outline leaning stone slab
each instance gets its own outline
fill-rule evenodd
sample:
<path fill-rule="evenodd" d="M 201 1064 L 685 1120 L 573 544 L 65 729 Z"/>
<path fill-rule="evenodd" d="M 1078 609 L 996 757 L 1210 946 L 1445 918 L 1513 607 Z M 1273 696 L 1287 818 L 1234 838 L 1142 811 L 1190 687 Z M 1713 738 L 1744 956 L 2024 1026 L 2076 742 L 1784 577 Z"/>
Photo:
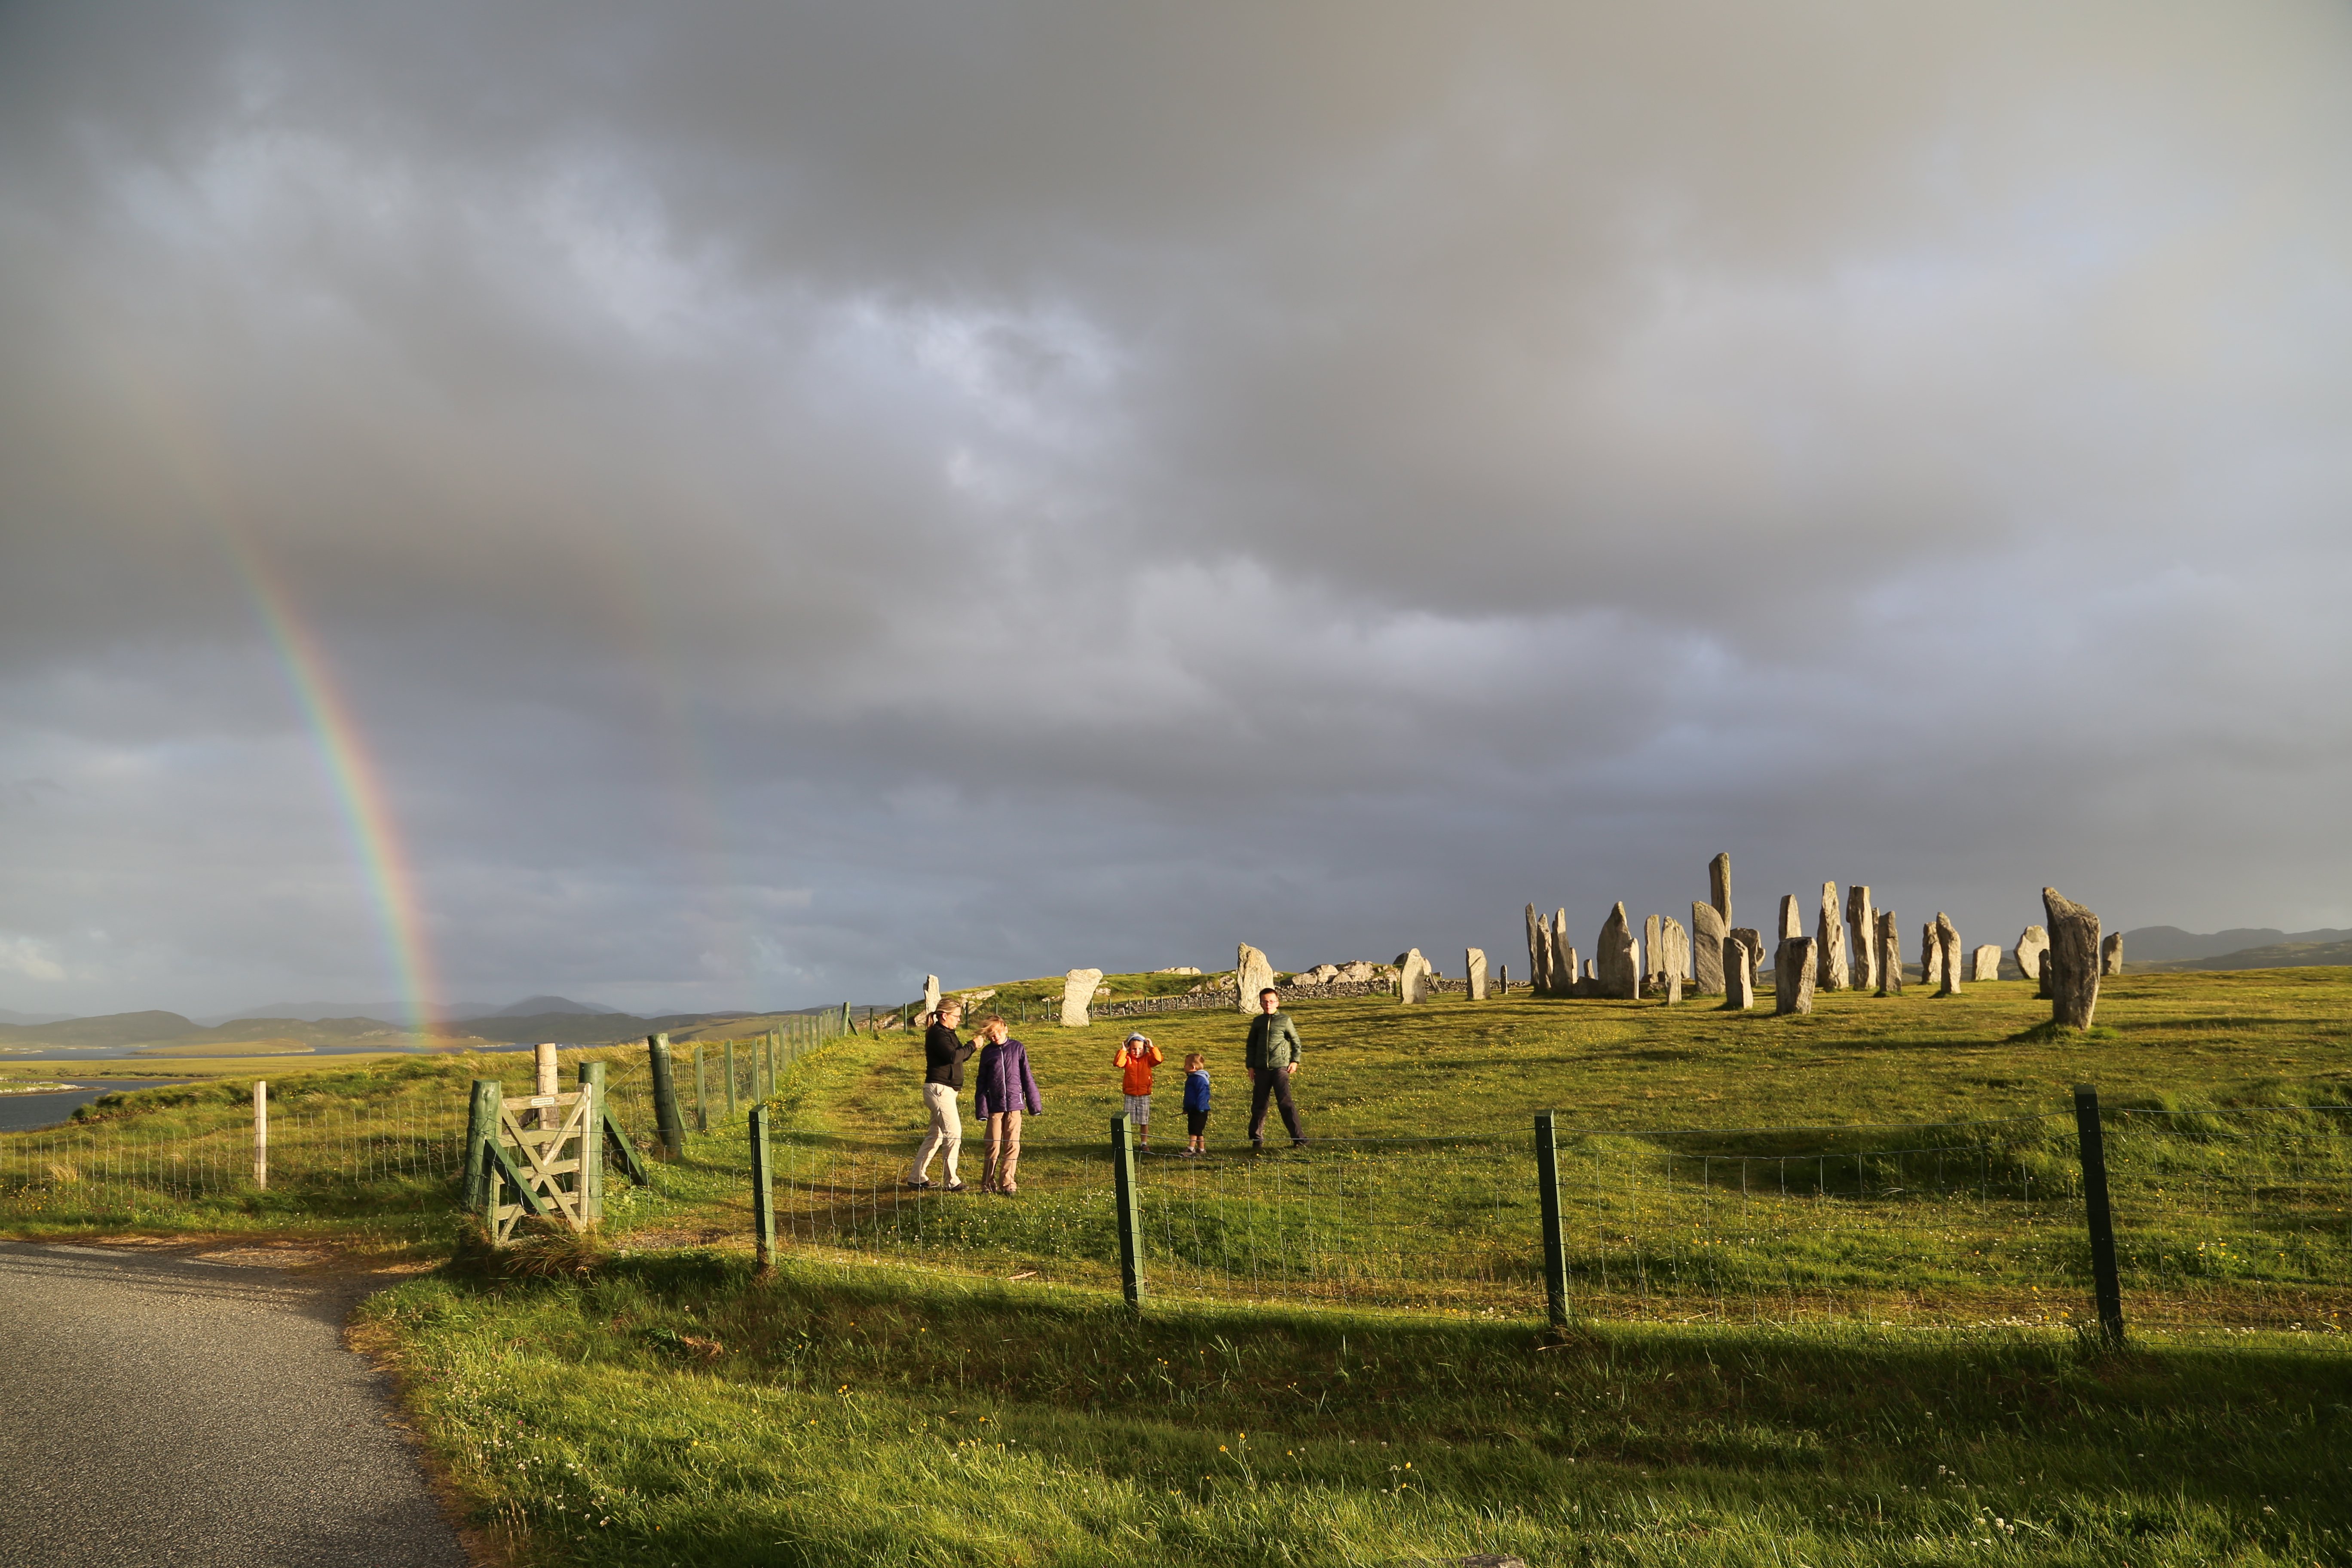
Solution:
<path fill-rule="evenodd" d="M 1854 883 L 1849 886 L 1845 904 L 1845 918 L 1851 942 L 1851 983 L 1855 989 L 1876 989 L 1878 983 L 1877 930 L 1870 887 Z"/>
<path fill-rule="evenodd" d="M 1090 1024 L 1089 1005 L 1103 976 L 1103 971 L 1094 968 L 1073 969 L 1067 972 L 1061 1007 L 1060 1023 L 1065 1027 L 1084 1027 Z"/>
<path fill-rule="evenodd" d="M 1811 941 L 1800 936 L 1783 941 L 1777 954 L 1775 1015 L 1811 1014 L 1815 988 L 1815 961 Z"/>
<path fill-rule="evenodd" d="M 1904 984 L 1904 969 L 1901 952 L 1899 923 L 1894 910 L 1879 912 L 1874 938 L 1878 972 L 1877 994 L 1881 996 L 1900 995 Z"/>
<path fill-rule="evenodd" d="M 1618 999 L 1635 999 L 1640 994 L 1639 953 L 1622 901 L 1615 904 L 1600 934 L 1594 963 L 1601 995 Z"/>
<path fill-rule="evenodd" d="M 2090 1028 L 2096 1005 L 2100 976 L 2100 921 L 2095 912 L 2061 896 L 2054 889 L 2045 888 L 2042 894 L 2050 942 L 2050 985 L 2053 1023 L 2078 1028 Z"/>
<path fill-rule="evenodd" d="M 2002 950 L 1996 944 L 1982 944 L 1973 950 L 1970 969 L 1970 979 L 1974 982 L 1990 982 L 1999 980 Z"/>
<path fill-rule="evenodd" d="M 1963 952 L 1959 933 L 1945 913 L 1939 910 L 1931 927 L 1937 952 L 1940 984 L 1937 994 L 1942 997 L 1960 994 L 1963 968 Z"/>
<path fill-rule="evenodd" d="M 2100 973 L 2104 976 L 2120 976 L 2123 973 L 2123 932 L 2117 931 L 2107 935 L 2103 939 L 2100 949 Z"/>
<path fill-rule="evenodd" d="M 1720 994 L 1725 991 L 1724 943 L 1729 933 L 1719 910 L 1711 903 L 1693 901 L 1690 937 L 1694 994 Z"/>
<path fill-rule="evenodd" d="M 1816 984 L 1820 988 L 1836 992 L 1849 989 L 1851 984 L 1841 901 L 1835 882 L 1823 883 L 1815 932 L 1816 965 Z"/>
<path fill-rule="evenodd" d="M 1473 1001 L 1483 1001 L 1488 998 L 1488 967 L 1486 956 L 1482 949 L 1472 948 L 1465 950 L 1466 999 Z"/>
<path fill-rule="evenodd" d="M 1267 957 L 1263 952 L 1245 942 L 1238 945 L 1235 975 L 1237 990 L 1237 1011 L 1253 1016 L 1259 1011 L 1259 995 L 1263 989 L 1274 984 L 1274 972 Z"/>
<path fill-rule="evenodd" d="M 2045 929 L 2039 925 L 2028 925 L 2021 932 L 2012 951 L 2012 954 L 2021 978 L 2031 981 L 2039 980 L 2041 955 L 2047 951 L 2049 943 Z"/>
<path fill-rule="evenodd" d="M 1720 947 L 1719 962 L 1724 981 L 1724 1009 L 1728 1010 L 1748 1010 L 1754 1005 L 1754 965 L 1751 952 L 1745 940 L 1738 934 L 1724 938 Z"/>

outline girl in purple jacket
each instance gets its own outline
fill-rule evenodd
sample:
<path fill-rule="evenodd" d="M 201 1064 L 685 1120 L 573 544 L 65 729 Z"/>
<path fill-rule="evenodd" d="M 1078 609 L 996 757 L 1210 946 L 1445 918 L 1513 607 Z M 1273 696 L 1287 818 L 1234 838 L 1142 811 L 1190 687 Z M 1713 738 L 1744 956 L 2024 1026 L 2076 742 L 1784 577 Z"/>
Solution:
<path fill-rule="evenodd" d="M 980 1033 L 984 1041 L 975 1069 L 974 1110 L 984 1121 L 986 1131 L 985 1160 L 981 1191 L 1008 1194 L 1017 1192 L 1016 1175 L 1023 1113 L 1042 1114 L 1042 1104 L 1023 1042 L 1008 1035 L 1008 1026 L 1002 1016 L 992 1015 L 982 1021 Z"/>

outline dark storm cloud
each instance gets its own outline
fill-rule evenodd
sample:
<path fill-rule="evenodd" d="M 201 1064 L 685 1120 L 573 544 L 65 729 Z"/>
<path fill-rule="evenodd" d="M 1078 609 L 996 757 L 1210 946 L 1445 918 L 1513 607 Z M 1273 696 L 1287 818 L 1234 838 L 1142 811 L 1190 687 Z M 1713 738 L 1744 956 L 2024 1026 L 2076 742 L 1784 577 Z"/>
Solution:
<path fill-rule="evenodd" d="M 2007 937 L 2052 880 L 2125 923 L 2346 924 L 2346 850 L 2328 816 L 2347 783 L 2347 451 L 2352 36 L 2336 9 L 1656 7 L 1612 12 L 997 6 L 806 9 L 16 8 L 0 16 L 0 700 L 6 703 L 0 1001 L 25 1009 L 234 1005 L 270 993 L 383 994 L 373 916 L 252 584 L 268 580 L 323 647 L 384 774 L 450 993 L 558 989 L 636 1006 L 894 994 L 912 978 L 1217 961 L 1242 936 L 1288 962 L 1514 944 L 1520 901 L 1680 910 L 1715 848 L 1734 852 L 1745 917 L 1829 877 L 1873 880 L 1883 904 Z"/>

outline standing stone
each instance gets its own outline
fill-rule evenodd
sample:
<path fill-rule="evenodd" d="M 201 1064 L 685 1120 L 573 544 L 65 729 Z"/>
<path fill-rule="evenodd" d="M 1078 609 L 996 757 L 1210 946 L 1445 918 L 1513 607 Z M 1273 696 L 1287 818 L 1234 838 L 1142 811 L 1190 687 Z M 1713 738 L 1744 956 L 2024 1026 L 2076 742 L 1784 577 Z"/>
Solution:
<path fill-rule="evenodd" d="M 1823 883 L 1815 936 L 1817 985 L 1828 991 L 1848 990 L 1851 984 L 1841 902 L 1835 882 Z"/>
<path fill-rule="evenodd" d="M 1683 976 L 1670 970 L 1667 973 L 1664 984 L 1664 1004 L 1669 1005 L 1678 1005 L 1683 999 Z"/>
<path fill-rule="evenodd" d="M 2021 932 L 2013 950 L 2013 954 L 2021 977 L 2029 981 L 2039 980 L 2041 955 L 2047 951 L 2049 945 L 2047 933 L 2041 925 L 2028 925 Z"/>
<path fill-rule="evenodd" d="M 1815 984 L 1815 961 L 1812 942 L 1800 936 L 1782 941 L 1776 961 L 1776 1015 L 1811 1014 Z"/>
<path fill-rule="evenodd" d="M 1711 903 L 1719 915 L 1724 929 L 1731 929 L 1732 909 L 1729 856 L 1726 853 L 1718 853 L 1709 863 L 1708 868 Z"/>
<path fill-rule="evenodd" d="M 1755 974 L 1759 972 L 1765 961 L 1765 949 L 1757 928 L 1734 928 L 1729 935 L 1746 948 L 1748 955 L 1748 969 L 1752 984 Z"/>
<path fill-rule="evenodd" d="M 1851 939 L 1852 985 L 1857 990 L 1878 988 L 1877 931 L 1870 888 L 1866 885 L 1849 885 L 1844 909 Z"/>
<path fill-rule="evenodd" d="M 1800 902 L 1795 895 L 1784 895 L 1780 903 L 1779 938 L 1781 942 L 1802 939 L 1803 934 Z"/>
<path fill-rule="evenodd" d="M 1398 961 L 1400 1002 L 1413 1005 L 1426 1002 L 1429 996 L 1428 982 L 1431 974 L 1430 965 L 1417 947 L 1408 950 Z"/>
<path fill-rule="evenodd" d="M 1539 992 L 1549 989 L 1548 956 L 1545 951 L 1549 936 L 1548 927 L 1540 921 L 1534 905 L 1530 902 L 1525 907 L 1525 918 L 1527 946 L 1529 961 L 1528 972 L 1532 986 Z"/>
<path fill-rule="evenodd" d="M 1235 977 L 1238 994 L 1237 1011 L 1255 1016 L 1259 1010 L 1258 997 L 1261 991 L 1274 983 L 1274 973 L 1266 954 L 1247 943 L 1238 944 Z"/>
<path fill-rule="evenodd" d="M 1482 949 L 1472 948 L 1465 950 L 1465 972 L 1468 1001 L 1483 1001 L 1488 999 L 1488 971 L 1486 956 Z"/>
<path fill-rule="evenodd" d="M 1926 985 L 1940 984 L 1942 977 L 1941 950 L 1934 921 L 1923 925 L 1921 951 L 1922 984 Z"/>
<path fill-rule="evenodd" d="M 1878 972 L 1878 996 L 1900 995 L 1903 988 L 1904 973 L 1900 942 L 1899 923 L 1894 910 L 1879 912 L 1874 936 Z"/>
<path fill-rule="evenodd" d="M 1090 1024 L 1089 1005 L 1104 973 L 1093 967 L 1067 971 L 1059 1022 L 1065 1027 L 1084 1027 Z"/>
<path fill-rule="evenodd" d="M 1550 960 L 1552 984 L 1557 994 L 1565 996 L 1573 994 L 1578 975 L 1573 952 L 1568 942 L 1565 909 L 1561 907 L 1550 917 L 1548 952 Z"/>
<path fill-rule="evenodd" d="M 1642 952 L 1646 961 L 1640 970 L 1645 977 L 1662 981 L 1662 955 L 1659 918 L 1654 915 L 1645 918 L 1643 935 Z"/>
<path fill-rule="evenodd" d="M 1938 996 L 1960 995 L 1963 970 L 1963 952 L 1959 933 L 1943 911 L 1939 911 L 1932 923 L 1941 981 Z"/>
<path fill-rule="evenodd" d="M 936 975 L 927 974 L 925 978 L 923 998 L 923 1011 L 926 1027 L 939 1006 L 941 994 L 939 980 Z"/>
<path fill-rule="evenodd" d="M 1735 935 L 1722 940 L 1719 956 L 1726 999 L 1723 1005 L 1726 1010 L 1747 1010 L 1752 1007 L 1754 1000 L 1753 963 L 1750 949 L 1740 936 Z"/>
<path fill-rule="evenodd" d="M 2037 1000 L 2053 1000 L 2052 983 L 2052 967 L 2050 952 L 2046 946 L 2037 953 Z"/>
<path fill-rule="evenodd" d="M 1563 981 L 1559 994 L 1567 996 L 1591 994 L 1582 979 L 1583 968 L 1578 950 L 1570 946 L 1561 950 L 1564 954 Z"/>
<path fill-rule="evenodd" d="M 1974 982 L 1990 982 L 1998 980 L 2001 958 L 2001 949 L 1996 944 L 1982 944 L 1974 949 L 1970 968 L 1970 979 Z"/>
<path fill-rule="evenodd" d="M 1724 944 L 1729 933 L 1719 910 L 1712 904 L 1694 901 L 1692 908 L 1691 939 L 1693 960 L 1693 992 L 1697 994 L 1719 994 L 1725 991 Z"/>
<path fill-rule="evenodd" d="M 2123 973 L 2123 932 L 2117 931 L 2104 937 L 2100 948 L 2100 973 L 2102 976 L 2120 976 Z"/>
<path fill-rule="evenodd" d="M 2101 947 L 2099 917 L 2045 886 L 2042 894 L 2050 942 L 2050 984 L 2053 1023 L 2077 1028 L 2091 1027 L 2099 989 Z"/>
<path fill-rule="evenodd" d="M 1622 901 L 1615 904 L 1599 936 L 1595 963 L 1601 996 L 1620 999 L 1635 999 L 1640 994 L 1639 955 Z"/>
<path fill-rule="evenodd" d="M 1691 942 L 1689 934 L 1679 921 L 1669 916 L 1659 918 L 1661 949 L 1654 965 L 1669 983 L 1687 980 L 1691 971 Z"/>

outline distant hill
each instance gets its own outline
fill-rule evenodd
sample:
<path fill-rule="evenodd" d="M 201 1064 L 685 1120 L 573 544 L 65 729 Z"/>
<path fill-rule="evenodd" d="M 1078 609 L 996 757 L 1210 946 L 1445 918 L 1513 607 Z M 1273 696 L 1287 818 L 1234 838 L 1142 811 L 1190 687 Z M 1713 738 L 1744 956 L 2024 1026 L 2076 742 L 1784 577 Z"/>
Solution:
<path fill-rule="evenodd" d="M 2233 955 L 2250 951 L 2299 944 L 2342 942 L 2352 939 L 2352 930 L 2324 929 L 2291 933 L 2272 928 L 2235 928 L 2208 934 L 2193 933 L 2173 926 L 2154 926 L 2126 931 L 2122 937 L 2127 968 Z M 2223 968 L 2263 967 L 2267 965 L 2228 963 L 2212 966 Z"/>
<path fill-rule="evenodd" d="M 0 1025 L 37 1025 L 58 1022 L 71 1018 L 75 1015 L 54 1013 L 22 1013 L 11 1009 L 0 1008 Z"/>
<path fill-rule="evenodd" d="M 574 1001 L 562 996 L 542 994 L 530 997 L 498 1009 L 478 1013 L 450 1014 L 454 1021 L 467 1021 L 483 1018 L 527 1017 L 551 1015 L 582 1016 L 625 1016 L 623 1010 L 597 1004 Z"/>
<path fill-rule="evenodd" d="M 0 1043 L 80 1047 L 113 1047 L 169 1040 L 202 1032 L 199 1026 L 179 1014 L 162 1011 L 139 1012 L 70 1019 L 36 1025 L 0 1026 Z"/>
<path fill-rule="evenodd" d="M 2130 939 L 2127 933 L 2125 945 L 2126 973 L 2159 973 L 2265 969 L 2288 967 L 2352 965 L 2352 941 L 2314 942 L 2296 941 L 2268 944 L 2223 954 L 2175 961 L 2142 963 L 2132 960 Z"/>

